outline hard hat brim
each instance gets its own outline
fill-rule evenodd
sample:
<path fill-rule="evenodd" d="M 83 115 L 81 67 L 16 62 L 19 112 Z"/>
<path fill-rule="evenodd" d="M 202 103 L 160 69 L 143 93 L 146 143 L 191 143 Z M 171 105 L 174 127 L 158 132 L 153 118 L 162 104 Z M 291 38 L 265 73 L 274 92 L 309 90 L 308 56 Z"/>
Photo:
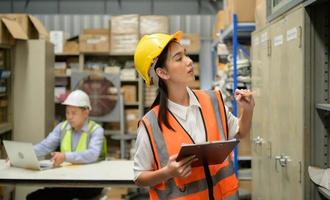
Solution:
<path fill-rule="evenodd" d="M 173 35 L 172 33 L 172 38 L 177 40 L 178 42 L 182 39 L 183 35 L 183 32 L 182 31 L 179 31 L 175 32 Z"/>

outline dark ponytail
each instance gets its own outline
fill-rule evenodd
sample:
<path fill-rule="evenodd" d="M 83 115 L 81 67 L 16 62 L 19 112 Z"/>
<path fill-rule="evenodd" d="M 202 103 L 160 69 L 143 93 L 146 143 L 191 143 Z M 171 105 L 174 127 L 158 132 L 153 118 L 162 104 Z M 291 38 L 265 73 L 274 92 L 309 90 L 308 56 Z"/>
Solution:
<path fill-rule="evenodd" d="M 159 105 L 159 110 L 158 119 L 159 127 L 161 128 L 160 123 L 161 125 L 161 122 L 168 128 L 174 131 L 168 120 L 168 91 L 165 82 L 160 78 L 159 77 L 158 86 L 158 91 L 157 96 L 152 105 L 150 109 L 151 109 L 156 106 Z M 155 66 L 155 72 L 157 68 L 164 68 L 166 64 L 166 60 L 168 56 L 169 44 L 171 43 L 168 43 L 159 56 L 157 62 Z"/>

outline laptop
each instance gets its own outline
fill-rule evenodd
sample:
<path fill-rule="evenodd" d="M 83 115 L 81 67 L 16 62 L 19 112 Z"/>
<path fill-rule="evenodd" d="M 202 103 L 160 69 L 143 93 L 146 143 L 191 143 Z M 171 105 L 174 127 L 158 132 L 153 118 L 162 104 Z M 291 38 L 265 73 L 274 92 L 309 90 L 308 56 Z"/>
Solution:
<path fill-rule="evenodd" d="M 12 141 L 3 140 L 3 143 L 9 159 L 12 166 L 20 168 L 23 168 L 35 170 L 43 170 L 52 168 L 53 166 L 52 161 L 48 160 L 39 161 L 34 151 L 34 149 L 32 143 L 31 143 Z"/>

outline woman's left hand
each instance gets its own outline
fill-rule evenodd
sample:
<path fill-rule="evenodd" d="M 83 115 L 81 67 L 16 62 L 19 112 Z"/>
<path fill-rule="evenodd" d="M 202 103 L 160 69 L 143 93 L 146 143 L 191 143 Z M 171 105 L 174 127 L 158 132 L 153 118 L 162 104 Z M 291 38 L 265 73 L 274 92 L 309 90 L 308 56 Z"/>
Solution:
<path fill-rule="evenodd" d="M 244 110 L 249 111 L 253 111 L 255 104 L 255 102 L 253 96 L 254 92 L 252 92 L 248 90 L 242 90 L 236 89 L 235 92 L 235 98 L 237 102 Z"/>

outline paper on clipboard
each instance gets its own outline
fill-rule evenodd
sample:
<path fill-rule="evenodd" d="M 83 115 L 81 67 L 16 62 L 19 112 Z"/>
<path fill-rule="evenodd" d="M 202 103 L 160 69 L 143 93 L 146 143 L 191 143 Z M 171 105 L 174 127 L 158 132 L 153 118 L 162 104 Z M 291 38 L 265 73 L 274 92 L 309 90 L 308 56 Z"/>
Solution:
<path fill-rule="evenodd" d="M 209 142 L 198 144 L 185 144 L 181 145 L 181 148 L 179 153 L 176 159 L 177 162 L 185 158 L 190 156 L 195 155 L 198 160 L 192 163 L 192 167 L 196 167 L 203 166 L 204 163 L 207 163 L 209 165 L 213 165 L 222 163 L 228 156 L 233 150 L 235 146 L 239 143 L 239 140 L 235 139 L 231 139 L 233 140 L 221 141 L 217 141 Z"/>

